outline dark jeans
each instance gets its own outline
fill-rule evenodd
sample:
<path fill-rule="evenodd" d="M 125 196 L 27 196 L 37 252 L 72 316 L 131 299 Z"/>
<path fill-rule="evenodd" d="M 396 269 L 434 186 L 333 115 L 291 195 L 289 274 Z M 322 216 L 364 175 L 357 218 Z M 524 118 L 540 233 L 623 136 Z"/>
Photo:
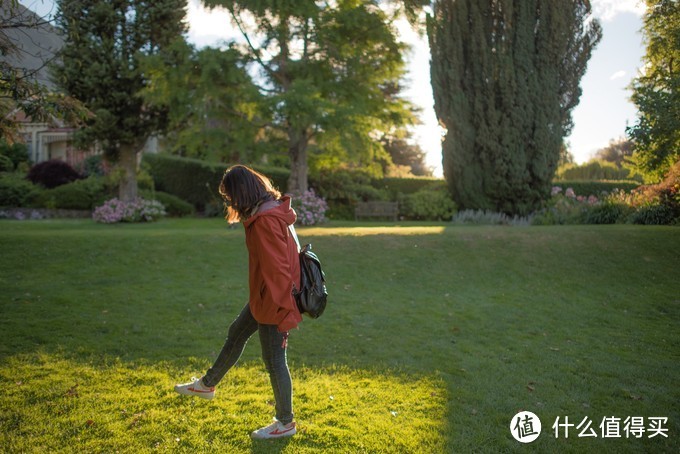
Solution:
<path fill-rule="evenodd" d="M 276 419 L 285 425 L 293 421 L 292 404 L 292 382 L 290 373 L 287 363 L 286 350 L 283 346 L 284 338 L 283 333 L 279 333 L 276 325 L 268 325 L 258 324 L 250 312 L 249 305 L 247 304 L 229 328 L 228 336 L 220 353 L 212 366 L 203 377 L 203 385 L 208 386 L 215 386 L 236 363 L 240 357 L 247 342 L 254 333 L 258 330 L 262 351 L 262 357 L 269 375 L 273 390 L 276 404 Z"/>

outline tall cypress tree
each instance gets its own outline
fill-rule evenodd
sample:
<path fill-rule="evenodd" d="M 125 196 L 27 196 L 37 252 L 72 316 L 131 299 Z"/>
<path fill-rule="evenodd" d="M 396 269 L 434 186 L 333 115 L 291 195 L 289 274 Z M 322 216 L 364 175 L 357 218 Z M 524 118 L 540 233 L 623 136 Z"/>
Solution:
<path fill-rule="evenodd" d="M 148 137 L 155 132 L 162 130 L 167 119 L 166 109 L 149 106 L 143 99 L 140 93 L 147 81 L 139 63 L 144 56 L 164 54 L 169 65 L 174 64 L 173 55 L 164 52 L 173 41 L 180 38 L 187 27 L 184 22 L 186 0 L 159 0 L 151 2 L 146 0 L 59 0 L 58 26 L 64 31 L 65 44 L 61 54 L 61 64 L 54 69 L 57 84 L 68 94 L 82 101 L 95 115 L 76 136 L 82 145 L 97 144 L 109 159 L 117 161 L 124 171 L 119 188 L 120 197 L 124 200 L 134 199 L 137 194 L 136 172 L 138 155 Z"/>
<path fill-rule="evenodd" d="M 428 17 L 428 35 L 431 51 L 431 74 L 436 113 L 440 122 L 447 130 L 442 152 L 444 173 L 456 201 L 461 208 L 488 209 L 517 214 L 525 214 L 535 209 L 549 193 L 550 185 L 558 161 L 563 139 L 572 129 L 571 111 L 577 105 L 581 92 L 579 85 L 592 51 L 601 38 L 599 22 L 590 19 L 590 2 L 585 0 L 441 0 L 434 3 L 433 14 Z"/>

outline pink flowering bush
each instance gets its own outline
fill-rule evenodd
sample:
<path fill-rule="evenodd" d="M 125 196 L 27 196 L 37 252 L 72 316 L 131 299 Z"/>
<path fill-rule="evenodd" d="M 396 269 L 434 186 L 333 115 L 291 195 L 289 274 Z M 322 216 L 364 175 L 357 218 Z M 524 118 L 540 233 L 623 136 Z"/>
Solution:
<path fill-rule="evenodd" d="M 562 195 L 562 188 L 556 186 L 551 189 L 551 198 L 548 203 L 547 207 L 537 213 L 532 222 L 534 224 L 544 225 L 559 224 L 574 224 L 587 223 L 588 213 L 598 206 L 602 203 L 597 196 L 593 195 L 587 197 L 574 194 L 574 189 L 568 186 Z"/>
<path fill-rule="evenodd" d="M 115 198 L 106 201 L 104 204 L 96 208 L 93 213 L 93 218 L 96 222 L 105 223 L 130 222 L 150 222 L 158 219 L 166 214 L 164 207 L 161 203 L 155 200 L 149 200 L 138 198 L 131 202 L 125 202 Z"/>
<path fill-rule="evenodd" d="M 297 223 L 307 226 L 326 222 L 327 220 L 325 214 L 328 208 L 326 201 L 322 198 L 316 195 L 313 189 L 310 189 L 292 198 L 292 205 L 297 214 Z"/>

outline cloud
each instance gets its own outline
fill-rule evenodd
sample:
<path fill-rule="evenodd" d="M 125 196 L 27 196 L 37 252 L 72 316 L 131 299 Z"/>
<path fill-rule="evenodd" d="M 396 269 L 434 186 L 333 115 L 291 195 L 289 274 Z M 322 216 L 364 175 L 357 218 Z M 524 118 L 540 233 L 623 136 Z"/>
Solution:
<path fill-rule="evenodd" d="M 645 11 L 645 4 L 643 0 L 591 0 L 594 15 L 604 21 L 610 21 L 616 17 L 620 13 L 630 12 L 641 16 Z"/>
<path fill-rule="evenodd" d="M 624 77 L 627 73 L 625 70 L 619 70 L 610 76 L 609 80 L 614 80 L 619 79 Z"/>

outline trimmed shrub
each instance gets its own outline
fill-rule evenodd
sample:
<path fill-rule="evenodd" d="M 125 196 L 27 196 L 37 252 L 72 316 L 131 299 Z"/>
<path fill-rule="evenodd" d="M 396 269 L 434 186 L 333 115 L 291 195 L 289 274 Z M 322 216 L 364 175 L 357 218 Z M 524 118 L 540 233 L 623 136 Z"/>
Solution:
<path fill-rule="evenodd" d="M 448 191 L 445 187 L 443 190 L 422 189 L 413 194 L 405 195 L 400 194 L 399 199 L 400 214 L 408 219 L 419 220 L 451 220 L 456 211 L 456 205 L 450 196 Z"/>
<path fill-rule="evenodd" d="M 49 189 L 62 185 L 70 183 L 80 178 L 80 175 L 67 163 L 61 160 L 53 159 L 34 165 L 29 171 L 27 178 L 35 184 L 39 184 Z"/>
<path fill-rule="evenodd" d="M 46 190 L 33 184 L 21 175 L 12 173 L 5 173 L 0 176 L 0 206 L 7 207 L 21 207 L 28 206 L 28 202 L 39 196 L 39 195 Z"/>
<path fill-rule="evenodd" d="M 42 192 L 31 200 L 27 200 L 27 204 L 32 207 L 40 208 L 83 210 L 91 210 L 105 200 L 113 196 L 114 191 L 107 184 L 106 179 L 99 177 L 91 177 L 86 179 L 63 185 Z"/>

